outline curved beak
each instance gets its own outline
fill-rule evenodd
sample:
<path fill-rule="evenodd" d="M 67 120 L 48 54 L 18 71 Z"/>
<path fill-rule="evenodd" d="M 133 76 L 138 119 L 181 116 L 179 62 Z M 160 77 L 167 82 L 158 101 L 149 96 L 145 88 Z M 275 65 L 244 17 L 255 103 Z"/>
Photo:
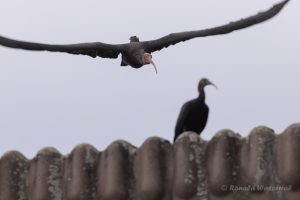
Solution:
<path fill-rule="evenodd" d="M 210 81 L 209 80 L 207 85 L 212 85 L 214 87 L 218 90 L 218 88 L 215 84 Z"/>
<path fill-rule="evenodd" d="M 156 66 L 152 59 L 151 58 L 150 62 L 154 67 L 156 74 L 158 73 L 157 70 Z"/>

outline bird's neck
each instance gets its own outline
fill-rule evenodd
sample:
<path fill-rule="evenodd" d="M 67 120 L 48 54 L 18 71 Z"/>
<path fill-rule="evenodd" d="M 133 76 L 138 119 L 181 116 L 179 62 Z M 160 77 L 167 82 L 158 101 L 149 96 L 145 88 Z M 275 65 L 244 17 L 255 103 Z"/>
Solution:
<path fill-rule="evenodd" d="M 204 88 L 203 87 L 199 89 L 199 95 L 197 99 L 200 101 L 203 101 L 204 103 L 205 99 L 205 95 Z"/>

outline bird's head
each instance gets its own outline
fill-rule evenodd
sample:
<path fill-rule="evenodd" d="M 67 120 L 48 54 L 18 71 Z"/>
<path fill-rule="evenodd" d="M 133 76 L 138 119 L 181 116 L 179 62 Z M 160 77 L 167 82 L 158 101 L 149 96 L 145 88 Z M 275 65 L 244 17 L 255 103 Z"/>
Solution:
<path fill-rule="evenodd" d="M 143 65 L 152 64 L 153 65 L 157 75 L 157 69 L 155 64 L 152 59 L 152 55 L 149 53 L 144 53 L 143 56 L 142 60 L 143 64 Z"/>
<path fill-rule="evenodd" d="M 136 36 L 132 36 L 129 38 L 130 42 L 139 42 L 139 38 Z"/>
<path fill-rule="evenodd" d="M 217 86 L 209 80 L 206 78 L 202 78 L 199 82 L 198 87 L 198 91 L 201 92 L 205 86 L 210 85 L 214 86 L 217 90 Z"/>

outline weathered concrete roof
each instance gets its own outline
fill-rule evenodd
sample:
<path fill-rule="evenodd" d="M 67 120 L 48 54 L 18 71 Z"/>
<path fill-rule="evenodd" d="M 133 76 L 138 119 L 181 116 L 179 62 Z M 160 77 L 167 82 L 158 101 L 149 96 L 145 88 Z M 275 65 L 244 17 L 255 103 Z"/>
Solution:
<path fill-rule="evenodd" d="M 0 200 L 114 200 L 125 199 L 148 200 L 180 200 L 187 199 L 192 200 L 201 199 L 224 200 L 238 199 L 275 200 L 279 199 L 290 200 L 300 199 L 300 124 L 294 124 L 285 130 L 282 134 L 276 135 L 273 130 L 266 127 L 259 127 L 254 129 L 247 138 L 242 138 L 230 130 L 219 131 L 210 141 L 204 141 L 194 133 L 185 133 L 178 139 L 174 145 L 163 139 L 155 137 L 147 139 L 139 149 L 124 141 L 117 141 L 108 146 L 105 151 L 100 152 L 88 144 L 79 145 L 69 155 L 63 156 L 56 150 L 52 148 L 46 148 L 39 151 L 35 158 L 31 160 L 26 159 L 21 153 L 14 151 L 6 153 L 0 160 Z"/>

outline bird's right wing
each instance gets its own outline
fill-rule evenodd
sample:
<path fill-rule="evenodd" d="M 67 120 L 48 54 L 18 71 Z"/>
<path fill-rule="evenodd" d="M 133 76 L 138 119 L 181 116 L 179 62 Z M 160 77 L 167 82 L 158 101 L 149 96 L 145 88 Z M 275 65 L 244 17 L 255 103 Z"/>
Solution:
<path fill-rule="evenodd" d="M 264 12 L 261 12 L 253 16 L 233 22 L 229 23 L 225 25 L 207 29 L 201 30 L 182 32 L 176 33 L 172 33 L 159 39 L 147 41 L 143 42 L 144 48 L 146 52 L 151 52 L 158 51 L 171 45 L 174 45 L 180 42 L 184 42 L 184 41 L 199 37 L 204 37 L 208 36 L 226 34 L 238 30 L 243 29 L 248 27 L 265 21 L 273 17 L 280 12 L 289 0 L 284 0 L 284 1 L 275 5 L 270 9 Z"/>
<path fill-rule="evenodd" d="M 99 42 L 91 43 L 82 43 L 78 44 L 62 45 L 57 45 L 38 43 L 28 42 L 10 39 L 2 36 L 0 36 L 0 45 L 1 45 L 12 48 L 28 50 L 37 51 L 63 52 L 72 54 L 76 54 L 87 55 L 92 57 L 96 57 L 98 56 L 104 58 L 117 58 L 120 53 L 122 52 L 126 45 L 127 44 L 121 44 L 117 45 L 107 44 Z"/>

